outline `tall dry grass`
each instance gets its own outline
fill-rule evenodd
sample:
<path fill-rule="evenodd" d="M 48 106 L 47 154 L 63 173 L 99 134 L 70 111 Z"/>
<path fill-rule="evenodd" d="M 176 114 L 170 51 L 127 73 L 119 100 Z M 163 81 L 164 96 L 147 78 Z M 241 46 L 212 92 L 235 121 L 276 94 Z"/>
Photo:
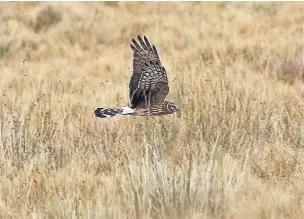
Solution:
<path fill-rule="evenodd" d="M 303 46 L 303 3 L 204 3 L 194 2 L 180 3 L 98 2 L 90 3 L 68 2 L 64 3 L 28 2 L 9 3 L 1 2 L 0 7 L 0 64 L 1 68 L 0 85 L 1 96 L 0 101 L 0 218 L 246 218 L 302 218 L 304 214 L 304 136 L 304 105 L 301 76 L 301 57 Z M 92 111 L 95 107 L 124 105 L 128 103 L 128 82 L 132 69 L 131 63 L 132 55 L 128 44 L 137 34 L 146 35 L 157 47 L 169 77 L 170 89 L 169 99 L 177 103 L 181 111 L 174 115 L 150 118 L 138 117 L 114 117 L 110 119 L 98 119 L 93 117 Z"/>

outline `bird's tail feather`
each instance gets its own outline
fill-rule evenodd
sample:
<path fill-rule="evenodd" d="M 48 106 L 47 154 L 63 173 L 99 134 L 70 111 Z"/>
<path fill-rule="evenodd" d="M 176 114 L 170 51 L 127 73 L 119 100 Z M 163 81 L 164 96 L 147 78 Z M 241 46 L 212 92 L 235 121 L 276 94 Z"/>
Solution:
<path fill-rule="evenodd" d="M 96 108 L 94 111 L 95 118 L 96 117 L 104 118 L 108 117 L 112 117 L 119 114 L 122 115 L 129 115 L 133 113 L 134 111 L 133 109 L 127 106 L 123 106 L 125 107 L 111 108 Z"/>

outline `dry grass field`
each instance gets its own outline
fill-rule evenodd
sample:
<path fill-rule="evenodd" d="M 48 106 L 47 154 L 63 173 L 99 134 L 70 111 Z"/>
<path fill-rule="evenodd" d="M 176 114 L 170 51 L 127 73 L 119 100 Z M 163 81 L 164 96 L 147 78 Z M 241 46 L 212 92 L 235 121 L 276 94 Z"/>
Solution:
<path fill-rule="evenodd" d="M 304 3 L 186 2 L 182 3 L 138 2 L 55 2 L 0 2 L 0 9 L 0 165 L 0 218 L 154 218 L 179 219 L 222 218 L 304 218 L 304 84 L 301 78 L 304 46 Z M 128 105 L 128 84 L 132 69 L 132 51 L 129 45 L 132 37 L 144 34 L 157 48 L 162 62 L 168 73 L 170 89 L 168 99 L 177 103 L 180 109 L 178 113 L 166 116 L 152 117 L 119 116 L 105 119 L 94 118 L 92 112 L 95 107 Z"/>

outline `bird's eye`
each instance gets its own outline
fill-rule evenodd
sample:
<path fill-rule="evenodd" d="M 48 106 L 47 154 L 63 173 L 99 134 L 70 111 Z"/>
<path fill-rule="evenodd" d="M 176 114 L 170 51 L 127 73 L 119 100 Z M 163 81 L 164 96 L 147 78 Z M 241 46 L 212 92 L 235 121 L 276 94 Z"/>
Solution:
<path fill-rule="evenodd" d="M 169 111 L 174 112 L 177 110 L 176 106 L 171 104 L 169 105 L 168 106 Z"/>

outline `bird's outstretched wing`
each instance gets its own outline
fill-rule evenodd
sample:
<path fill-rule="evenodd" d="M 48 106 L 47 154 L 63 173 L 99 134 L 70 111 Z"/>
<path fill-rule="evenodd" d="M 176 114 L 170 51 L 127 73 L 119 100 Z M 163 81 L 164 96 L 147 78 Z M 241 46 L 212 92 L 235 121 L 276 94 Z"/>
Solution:
<path fill-rule="evenodd" d="M 145 35 L 143 40 L 139 35 L 138 37 L 139 44 L 133 39 L 130 45 L 133 51 L 133 73 L 130 79 L 129 86 L 129 91 L 130 101 L 133 108 L 134 108 L 140 105 L 146 107 L 152 104 L 162 104 L 169 91 L 167 75 L 165 68 L 161 64 L 158 53 L 154 45 L 152 47 Z"/>

